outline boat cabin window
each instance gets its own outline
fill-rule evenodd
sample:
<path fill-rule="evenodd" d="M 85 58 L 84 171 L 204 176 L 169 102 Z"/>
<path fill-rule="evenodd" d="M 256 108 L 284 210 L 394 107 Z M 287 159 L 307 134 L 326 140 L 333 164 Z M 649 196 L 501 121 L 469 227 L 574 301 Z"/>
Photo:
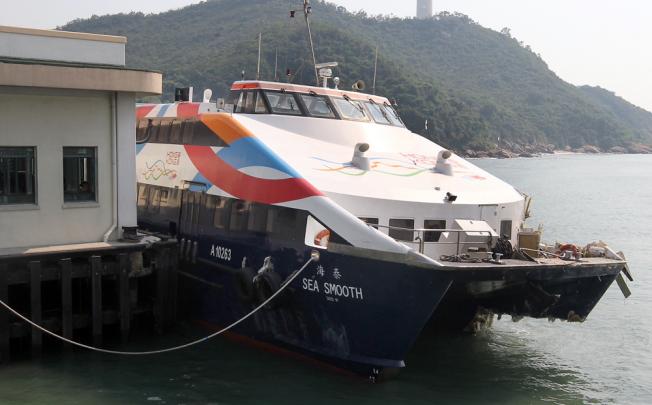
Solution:
<path fill-rule="evenodd" d="M 246 94 L 248 93 L 244 92 L 240 92 L 236 94 L 236 97 L 234 101 L 233 112 L 237 113 L 241 113 L 245 112 Z"/>
<path fill-rule="evenodd" d="M 141 183 L 138 187 L 138 197 L 137 206 L 139 210 L 144 210 L 147 205 L 148 194 L 148 190 L 147 185 Z"/>
<path fill-rule="evenodd" d="M 160 207 L 166 207 L 168 206 L 169 194 L 169 190 L 165 189 L 161 189 L 160 194 Z"/>
<path fill-rule="evenodd" d="M 152 127 L 152 119 L 143 119 L 138 122 L 137 126 L 136 135 L 136 143 L 142 143 L 147 142 L 148 137 L 150 131 Z"/>
<path fill-rule="evenodd" d="M 160 201 L 160 211 L 161 225 L 167 225 L 167 230 L 172 234 L 176 234 L 176 224 L 178 221 L 178 208 L 180 205 L 181 190 L 177 188 L 173 189 L 163 187 L 161 188 Z M 170 224 L 174 222 L 174 226 Z"/>
<path fill-rule="evenodd" d="M 226 98 L 224 104 L 224 110 L 227 112 L 235 113 L 236 111 L 236 105 L 240 98 L 240 94 L 243 92 L 237 91 L 231 91 L 227 97 Z"/>
<path fill-rule="evenodd" d="M 414 241 L 414 219 L 407 219 L 391 218 L 389 221 L 390 230 L 389 228 L 389 236 L 397 240 L 402 241 L 407 241 L 411 242 Z"/>
<path fill-rule="evenodd" d="M 155 131 L 152 132 L 150 136 L 149 142 L 160 143 L 170 143 L 169 137 L 172 124 L 173 120 L 166 120 L 158 122 L 160 123 L 155 127 Z"/>
<path fill-rule="evenodd" d="M 405 128 L 405 125 L 399 115 L 394 108 L 387 103 L 384 103 L 381 107 L 383 110 L 387 112 L 387 117 L 392 125 Z"/>
<path fill-rule="evenodd" d="M 252 90 L 248 91 L 244 91 L 236 93 L 232 93 L 225 105 L 233 105 L 232 111 L 236 113 L 261 114 L 269 113 L 263 96 L 261 92 L 256 90 Z"/>
<path fill-rule="evenodd" d="M 205 124 L 201 121 L 196 119 L 180 120 L 158 120 L 146 119 L 139 121 L 137 133 L 137 143 L 155 143 L 182 144 L 202 146 L 226 146 L 225 142 Z"/>
<path fill-rule="evenodd" d="M 244 92 L 242 93 L 244 100 L 244 106 L 243 108 L 241 103 L 238 107 L 242 108 L 242 111 L 238 111 L 241 112 L 249 113 L 253 112 L 256 99 L 256 93 L 254 92 L 248 91 L 250 92 Z"/>
<path fill-rule="evenodd" d="M 225 110 L 236 113 L 257 114 L 273 114 L 316 117 L 320 118 L 339 119 L 363 122 L 374 122 L 380 124 L 406 128 L 395 109 L 386 101 L 381 104 L 370 98 L 368 101 L 353 100 L 346 94 L 341 97 L 331 97 L 317 94 L 314 90 L 307 93 L 293 93 L 282 90 L 243 90 L 231 92 L 225 103 Z"/>
<path fill-rule="evenodd" d="M 251 203 L 250 209 L 247 230 L 260 233 L 265 233 L 267 228 L 268 216 L 268 211 L 267 206 L 261 204 Z"/>
<path fill-rule="evenodd" d="M 249 215 L 250 207 L 250 203 L 240 200 L 238 200 L 231 204 L 231 209 L 230 224 L 229 229 L 233 231 L 243 231 L 247 230 L 248 219 Z"/>
<path fill-rule="evenodd" d="M 275 220 L 273 227 L 272 233 L 278 237 L 290 241 L 304 241 L 307 214 L 305 211 L 301 211 L 285 207 L 277 206 L 269 206 L 270 210 L 275 210 L 274 216 Z"/>
<path fill-rule="evenodd" d="M 502 220 L 500 224 L 500 237 L 502 238 L 511 239 L 512 235 L 512 221 L 510 220 Z"/>
<path fill-rule="evenodd" d="M 291 93 L 269 91 L 265 91 L 265 94 L 272 112 L 272 113 L 276 114 L 289 115 L 302 115 L 302 112 L 296 98 L 296 95 Z"/>
<path fill-rule="evenodd" d="M 224 198 L 216 196 L 209 196 L 209 200 L 210 198 L 214 204 L 214 209 L 213 226 L 217 229 L 226 229 L 227 225 L 227 218 L 226 214 L 229 212 L 227 202 L 228 204 L 228 200 Z"/>
<path fill-rule="evenodd" d="M 259 92 L 256 92 L 256 100 L 254 104 L 254 113 L 259 114 L 265 114 L 269 113 L 268 109 L 261 91 L 257 91 Z"/>
<path fill-rule="evenodd" d="M 376 123 L 386 125 L 390 125 L 390 120 L 386 111 L 379 105 L 374 102 L 369 101 L 364 103 L 371 115 L 371 116 Z"/>
<path fill-rule="evenodd" d="M 182 135 L 184 124 L 184 122 L 180 120 L 174 120 L 171 125 L 171 130 L 170 134 L 169 143 L 174 144 L 180 144 L 182 141 Z"/>
<path fill-rule="evenodd" d="M 182 142 L 184 144 L 190 144 L 200 146 L 227 146 L 225 142 L 203 122 L 199 120 L 189 120 L 184 123 Z"/>
<path fill-rule="evenodd" d="M 428 229 L 439 230 L 446 229 L 446 220 L 424 220 L 424 229 Z M 433 231 L 424 231 L 424 242 L 438 242 L 441 236 L 442 232 L 438 231 L 437 232 Z"/>
<path fill-rule="evenodd" d="M 315 95 L 309 94 L 303 94 L 300 96 L 306 108 L 308 114 L 314 117 L 325 118 L 337 118 L 329 103 L 326 97 L 322 96 Z"/>
<path fill-rule="evenodd" d="M 148 212 L 152 214 L 155 214 L 159 212 L 160 204 L 160 194 L 161 190 L 157 187 L 152 187 L 149 193 L 149 197 Z"/>
<path fill-rule="evenodd" d="M 334 103 L 340 115 L 343 119 L 357 121 L 370 121 L 361 102 L 352 100 L 347 97 L 345 98 L 333 98 Z"/>
<path fill-rule="evenodd" d="M 359 219 L 366 223 L 368 225 L 373 226 L 376 228 L 379 223 L 379 219 L 378 218 L 364 217 L 359 217 Z"/>

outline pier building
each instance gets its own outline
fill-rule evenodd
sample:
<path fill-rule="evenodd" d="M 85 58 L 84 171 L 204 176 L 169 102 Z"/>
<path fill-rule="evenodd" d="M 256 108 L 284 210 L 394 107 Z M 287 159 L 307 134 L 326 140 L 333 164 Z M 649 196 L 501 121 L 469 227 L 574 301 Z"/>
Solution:
<path fill-rule="evenodd" d="M 30 345 L 35 353 L 56 342 L 39 327 L 70 340 L 77 338 L 100 346 L 105 332 L 119 330 L 123 341 L 128 338 L 132 322 L 142 318 L 155 320 L 158 329 L 164 329 L 174 317 L 176 297 L 176 242 L 150 236 L 146 240 L 137 232 L 135 124 L 136 98 L 159 95 L 162 91 L 162 74 L 125 68 L 125 37 L 0 26 L 0 303 L 0 364 Z M 16 313 L 29 319 L 26 323 Z"/>
<path fill-rule="evenodd" d="M 137 97 L 162 94 L 162 78 L 160 73 L 125 69 L 125 37 L 0 26 L 0 249 L 35 246 L 72 244 L 113 241 L 121 237 L 122 228 L 136 227 L 135 102 Z"/>

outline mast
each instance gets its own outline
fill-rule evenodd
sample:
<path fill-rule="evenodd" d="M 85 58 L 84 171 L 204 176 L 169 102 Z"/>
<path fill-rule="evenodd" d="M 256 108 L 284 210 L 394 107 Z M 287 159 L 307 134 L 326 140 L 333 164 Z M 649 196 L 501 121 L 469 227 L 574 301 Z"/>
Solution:
<path fill-rule="evenodd" d="M 372 94 L 376 95 L 376 82 L 377 72 L 378 56 L 378 52 L 379 48 L 377 44 L 376 49 L 375 56 L 374 71 L 372 87 Z"/>
<path fill-rule="evenodd" d="M 309 0 L 304 0 L 304 14 L 308 32 L 309 42 L 311 50 L 313 62 L 316 85 L 320 87 L 320 82 L 318 73 L 316 65 L 316 60 L 310 25 L 309 15 L 311 12 L 311 8 Z"/>
<path fill-rule="evenodd" d="M 278 65 L 278 48 L 276 48 L 275 53 L 275 59 L 274 76 L 274 81 L 279 81 L 278 74 L 277 75 Z"/>
<path fill-rule="evenodd" d="M 262 32 L 259 33 L 258 50 L 258 58 L 257 69 L 256 80 L 260 80 L 260 76 L 261 58 L 262 38 Z"/>

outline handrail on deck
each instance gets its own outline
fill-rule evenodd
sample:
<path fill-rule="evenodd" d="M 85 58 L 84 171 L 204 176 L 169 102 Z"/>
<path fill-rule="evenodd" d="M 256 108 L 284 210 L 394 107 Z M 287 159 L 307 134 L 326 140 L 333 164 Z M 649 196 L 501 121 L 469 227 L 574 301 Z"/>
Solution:
<path fill-rule="evenodd" d="M 490 231 L 482 230 L 445 229 L 429 229 L 423 228 L 419 229 L 398 227 L 394 226 L 375 224 L 366 224 L 369 226 L 376 229 L 381 228 L 391 230 L 414 232 L 413 233 L 413 240 L 411 241 L 404 240 L 400 242 L 419 242 L 419 253 L 423 254 L 425 249 L 425 234 L 434 232 L 445 233 L 449 232 L 458 234 L 456 242 L 429 242 L 443 245 L 450 244 L 456 244 L 456 254 L 459 255 L 461 245 L 470 244 L 475 244 L 478 242 L 462 242 L 460 239 L 462 232 L 473 232 L 481 234 L 488 234 L 487 246 L 489 251 L 491 248 L 492 234 Z M 414 237 L 414 233 L 418 234 Z M 396 239 L 394 240 L 401 241 Z"/>

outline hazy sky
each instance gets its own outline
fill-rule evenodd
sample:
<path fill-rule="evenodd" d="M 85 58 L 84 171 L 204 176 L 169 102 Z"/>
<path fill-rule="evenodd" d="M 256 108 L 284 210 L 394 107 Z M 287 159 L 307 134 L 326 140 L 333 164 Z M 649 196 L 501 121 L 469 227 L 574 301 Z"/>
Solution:
<path fill-rule="evenodd" d="M 458 11 L 468 15 L 482 25 L 499 30 L 504 27 L 511 27 L 512 35 L 529 45 L 547 61 L 552 70 L 565 80 L 578 85 L 582 84 L 599 85 L 614 91 L 619 95 L 640 106 L 652 111 L 652 47 L 648 44 L 652 36 L 652 1 L 645 0 L 434 0 L 434 11 Z M 91 15 L 133 11 L 158 12 L 198 2 L 191 0 L 24 0 L 20 1 L 0 0 L 0 25 L 11 25 L 44 28 L 53 28 L 76 18 L 85 18 Z M 350 10 L 364 9 L 371 14 L 393 14 L 399 16 L 413 16 L 416 9 L 416 0 L 334 0 Z"/>

